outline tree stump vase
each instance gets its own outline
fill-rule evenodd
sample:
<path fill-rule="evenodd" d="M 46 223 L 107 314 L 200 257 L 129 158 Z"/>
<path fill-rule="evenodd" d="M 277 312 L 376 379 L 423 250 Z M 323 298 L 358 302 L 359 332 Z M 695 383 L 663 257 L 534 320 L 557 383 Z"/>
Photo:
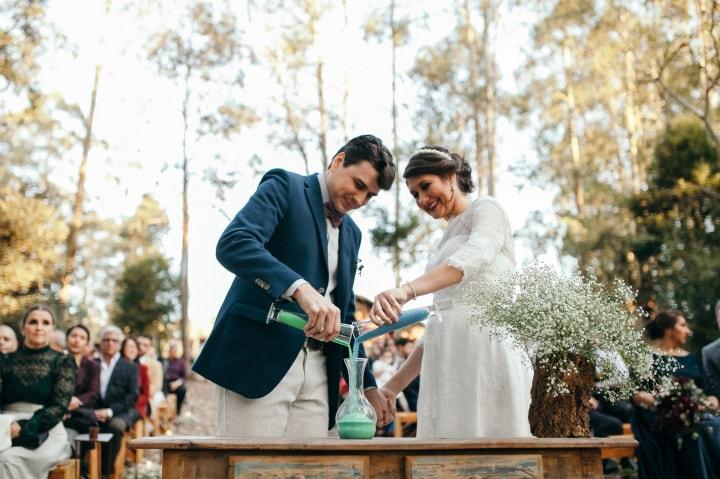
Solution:
<path fill-rule="evenodd" d="M 531 405 L 529 411 L 529 418 L 531 433 L 538 438 L 577 438 L 590 437 L 589 418 L 589 403 L 595 384 L 595 371 L 593 363 L 578 355 L 572 355 L 568 358 L 573 362 L 577 371 L 567 374 L 563 379 L 568 388 L 568 393 L 556 396 L 548 392 L 551 376 L 557 374 L 536 363 L 531 392 Z"/>

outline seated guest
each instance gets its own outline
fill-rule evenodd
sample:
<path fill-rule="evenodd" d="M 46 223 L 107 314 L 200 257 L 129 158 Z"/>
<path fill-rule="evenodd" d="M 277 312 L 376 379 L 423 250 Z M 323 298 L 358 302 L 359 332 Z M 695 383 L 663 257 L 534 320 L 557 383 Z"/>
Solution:
<path fill-rule="evenodd" d="M 142 418 L 144 420 L 147 416 L 147 412 L 149 396 L 149 380 L 147 368 L 144 364 L 139 363 L 138 358 L 138 347 L 136 341 L 132 337 L 128 337 L 123 342 L 121 348 L 122 357 L 128 361 L 135 364 L 139 367 L 138 372 L 138 388 L 139 394 L 134 409 L 129 412 L 126 418 L 128 425 L 134 424 L 137 420 Z"/>
<path fill-rule="evenodd" d="M 636 408 L 632 418 L 633 433 L 640 444 L 637 451 L 639 478 L 687 478 L 708 479 L 720 477 L 720 418 L 715 415 L 709 415 L 689 434 L 672 431 L 663 426 L 663 419 L 656 414 L 655 409 L 658 399 L 654 391 L 639 392 L 635 397 Z M 678 367 L 672 374 L 675 378 L 691 380 L 707 395 L 705 400 L 707 405 L 714 409 L 718 408 L 718 397 L 709 394 L 701 359 L 698 354 L 688 352 L 683 347 L 692 333 L 682 312 L 678 311 L 660 311 L 646 326 L 647 337 L 656 342 L 657 357 L 668 356 L 677 360 Z"/>
<path fill-rule="evenodd" d="M 68 352 L 72 357 L 77 367 L 77 377 L 74 392 L 69 405 L 70 416 L 64 422 L 71 444 L 77 434 L 87 433 L 89 428 L 97 423 L 94 414 L 94 408 L 100 396 L 100 367 L 98 363 L 85 355 L 90 339 L 90 333 L 86 326 L 76 325 L 68 329 L 66 333 L 66 343 Z"/>
<path fill-rule="evenodd" d="M 0 327 L 0 354 L 5 355 L 14 352 L 18 349 L 19 343 L 17 334 L 13 328 L 7 325 L 3 324 Z"/>
<path fill-rule="evenodd" d="M 49 345 L 55 321 L 54 315 L 48 306 L 36 305 L 29 308 L 22 320 L 23 345 L 18 351 L 0 359 L 0 383 L 2 387 L 0 398 L 3 411 L 3 435 L 10 431 L 10 437 L 0 437 L 0 442 L 7 444 L 8 439 L 12 439 L 12 446 L 0 452 L 0 478 L 46 478 L 50 469 L 70 458 L 70 451 L 65 430 L 61 421 L 72 395 L 75 385 L 76 367 L 71 357 L 52 350 Z"/>
<path fill-rule="evenodd" d="M 165 372 L 165 376 L 167 393 L 172 393 L 177 395 L 177 415 L 180 415 L 182 406 L 186 393 L 187 365 L 184 359 L 179 356 L 177 343 L 171 343 L 169 347 L 168 356 Z"/>
<path fill-rule="evenodd" d="M 720 396 L 720 339 L 718 339 L 713 342 L 705 346 L 702 350 L 703 363 L 708 381 L 708 387 L 714 396 Z M 720 301 L 718 301 L 715 306 L 715 316 L 719 329 L 720 327 Z"/>
<path fill-rule="evenodd" d="M 398 397 L 398 402 L 401 410 L 414 412 L 417 411 L 417 402 L 419 394 L 420 384 L 420 376 L 418 375 L 402 392 Z M 398 368 L 403 362 L 405 362 L 414 349 L 415 347 L 415 340 L 405 337 L 399 337 L 395 339 L 395 344 L 398 352 L 399 362 Z"/>
<path fill-rule="evenodd" d="M 158 359 L 151 340 L 148 336 L 138 336 L 136 339 L 140 355 L 139 359 L 140 363 L 146 365 L 147 369 L 149 381 L 149 400 L 151 408 L 151 414 L 155 417 L 158 407 L 165 399 L 163 391 L 163 365 Z"/>
<path fill-rule="evenodd" d="M 120 447 L 123 433 L 129 428 L 128 416 L 132 414 L 138 395 L 138 369 L 135 364 L 129 362 L 122 358 L 119 351 L 123 335 L 120 329 L 115 326 L 107 326 L 101 331 L 100 388 L 100 398 L 96 405 L 95 416 L 100 425 L 101 431 L 112 433 L 113 437 L 109 443 L 104 443 L 102 450 L 102 475 L 108 475 L 114 473 L 114 462 Z"/>
<path fill-rule="evenodd" d="M 65 343 L 66 336 L 62 331 L 58 330 L 54 330 L 51 336 L 50 341 L 50 348 L 58 352 L 64 353 L 66 344 Z"/>

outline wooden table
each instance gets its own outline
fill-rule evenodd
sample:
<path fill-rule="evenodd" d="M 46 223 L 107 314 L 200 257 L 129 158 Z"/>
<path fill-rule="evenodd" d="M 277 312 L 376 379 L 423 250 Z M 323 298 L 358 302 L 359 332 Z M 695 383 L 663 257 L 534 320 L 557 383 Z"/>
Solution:
<path fill-rule="evenodd" d="M 88 474 L 88 479 L 100 479 L 102 472 L 102 458 L 101 447 L 102 443 L 109 442 L 112 438 L 112 433 L 99 433 L 97 439 L 91 439 L 88 433 L 76 435 L 75 440 L 78 446 L 83 443 L 87 443 L 89 446 L 87 450 Z M 77 451 L 81 448 L 75 447 Z"/>
<path fill-rule="evenodd" d="M 378 479 L 411 478 L 477 478 L 490 476 L 508 478 L 573 478 L 602 479 L 601 451 L 605 448 L 629 447 L 637 445 L 633 438 L 541 439 L 533 438 L 511 439 L 437 440 L 430 441 L 411 438 L 375 438 L 371 440 L 309 439 L 254 439 L 196 436 L 162 436 L 140 438 L 130 442 L 129 447 L 140 449 L 161 449 L 163 453 L 163 478 L 226 478 L 241 479 L 253 477 L 284 478 L 338 478 Z"/>

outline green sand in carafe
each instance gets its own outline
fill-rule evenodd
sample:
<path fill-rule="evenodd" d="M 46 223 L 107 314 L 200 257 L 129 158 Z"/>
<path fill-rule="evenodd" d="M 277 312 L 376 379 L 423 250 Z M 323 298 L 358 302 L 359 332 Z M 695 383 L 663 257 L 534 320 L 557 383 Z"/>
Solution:
<path fill-rule="evenodd" d="M 352 413 L 342 418 L 338 423 L 338 432 L 341 439 L 368 439 L 374 437 L 376 429 L 376 424 L 374 420 L 370 419 L 362 413 Z"/>
<path fill-rule="evenodd" d="M 364 394 L 363 387 L 363 374 L 367 362 L 367 358 L 346 358 L 344 361 L 348 370 L 349 386 L 348 395 L 337 411 L 336 420 L 338 427 L 338 433 L 341 439 L 370 439 L 375 436 L 376 413 Z"/>

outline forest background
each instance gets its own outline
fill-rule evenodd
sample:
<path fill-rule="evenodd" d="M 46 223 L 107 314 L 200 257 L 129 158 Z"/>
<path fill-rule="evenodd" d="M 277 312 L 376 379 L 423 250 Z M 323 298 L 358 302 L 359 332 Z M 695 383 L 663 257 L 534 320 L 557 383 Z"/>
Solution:
<path fill-rule="evenodd" d="M 510 211 L 520 263 L 539 257 L 564 269 L 588 269 L 605 282 L 619 276 L 639 291 L 641 303 L 684 310 L 694 331 L 693 348 L 718 337 L 713 308 L 720 296 L 720 2 L 713 0 L 542 1 L 458 0 L 452 2 L 279 0 L 259 1 L 163 0 L 0 0 L 0 320 L 16 324 L 26 305 L 41 301 L 52 303 L 60 313 L 62 326 L 81 321 L 95 330 L 109 321 L 133 332 L 183 340 L 189 356 L 192 342 L 207 335 L 232 276 L 214 260 L 215 242 L 226 225 L 248 198 L 264 170 L 279 166 L 301 173 L 321 172 L 346 139 L 366 132 L 378 135 L 392 148 L 401 172 L 409 153 L 423 144 L 442 144 L 465 155 L 473 167 L 479 194 L 495 195 Z M 364 231 L 362 274 L 356 280 L 356 292 L 369 297 L 420 272 L 443 227 L 421 216 L 400 180 L 392 190 L 352 216 Z"/>

